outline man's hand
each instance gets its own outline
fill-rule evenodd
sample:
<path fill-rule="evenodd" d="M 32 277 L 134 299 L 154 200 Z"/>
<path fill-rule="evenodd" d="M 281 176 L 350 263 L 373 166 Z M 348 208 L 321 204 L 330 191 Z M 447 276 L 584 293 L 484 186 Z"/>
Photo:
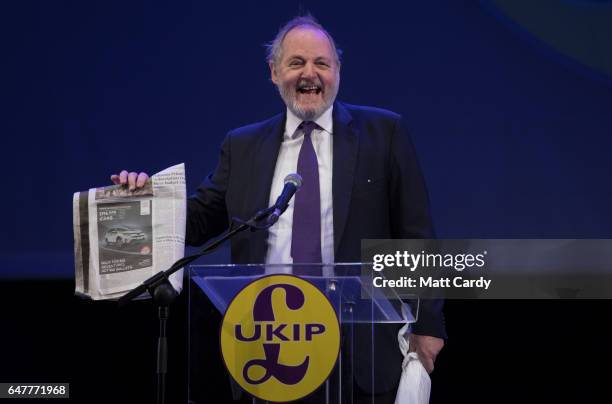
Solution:
<path fill-rule="evenodd" d="M 421 362 L 428 373 L 432 373 L 434 369 L 434 363 L 438 354 L 444 346 L 444 339 L 428 336 L 413 334 L 409 334 L 409 347 L 410 352 L 416 352 L 418 355 Z"/>
<path fill-rule="evenodd" d="M 123 185 L 128 184 L 130 191 L 140 188 L 144 187 L 146 182 L 149 177 L 147 173 L 141 172 L 139 174 L 135 172 L 128 172 L 127 170 L 123 170 L 120 174 L 111 175 L 111 180 L 114 184 L 119 185 Z"/>

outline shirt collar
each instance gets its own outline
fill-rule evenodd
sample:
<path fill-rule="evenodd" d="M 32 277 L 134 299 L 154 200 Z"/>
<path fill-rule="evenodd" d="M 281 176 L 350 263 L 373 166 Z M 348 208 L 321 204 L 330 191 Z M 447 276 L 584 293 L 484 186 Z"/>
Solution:
<path fill-rule="evenodd" d="M 303 121 L 295 115 L 292 111 L 287 108 L 287 115 L 285 127 L 285 138 L 293 138 L 296 131 L 299 126 Z M 326 132 L 332 135 L 333 123 L 333 118 L 332 114 L 333 108 L 333 104 L 317 118 L 314 122 Z"/>

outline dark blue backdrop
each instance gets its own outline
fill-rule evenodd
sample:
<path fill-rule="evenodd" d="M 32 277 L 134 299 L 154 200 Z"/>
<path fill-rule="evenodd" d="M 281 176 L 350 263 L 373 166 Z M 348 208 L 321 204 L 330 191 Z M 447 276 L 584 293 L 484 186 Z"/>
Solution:
<path fill-rule="evenodd" d="M 422 1 L 394 2 L 383 0 L 372 2 L 289 1 L 279 2 L 151 2 L 65 1 L 16 2 L 1 5 L 2 160 L 5 192 L 0 198 L 4 224 L 0 240 L 0 277 L 72 277 L 72 192 L 109 183 L 109 175 L 123 168 L 153 172 L 179 162 L 187 163 L 188 189 L 192 190 L 215 165 L 220 141 L 229 129 L 274 115 L 284 108 L 269 78 L 262 44 L 272 38 L 280 24 L 302 11 L 309 10 L 331 31 L 344 51 L 339 100 L 383 107 L 404 114 L 410 123 L 430 192 L 437 232 L 440 237 L 612 237 L 612 190 L 609 183 L 612 124 L 612 85 L 605 67 L 612 69 L 608 31 L 600 29 L 600 37 L 585 36 L 575 27 L 561 39 L 603 62 L 595 66 L 558 46 L 550 46 L 550 29 L 542 41 L 538 17 L 557 7 L 574 8 L 583 28 L 612 25 L 612 8 L 609 1 L 575 1 L 517 2 L 511 14 L 504 6 L 507 1 Z"/>

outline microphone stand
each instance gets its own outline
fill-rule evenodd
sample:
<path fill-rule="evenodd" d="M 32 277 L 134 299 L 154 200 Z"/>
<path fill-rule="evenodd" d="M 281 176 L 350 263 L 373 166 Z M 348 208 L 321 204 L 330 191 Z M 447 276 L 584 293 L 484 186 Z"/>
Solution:
<path fill-rule="evenodd" d="M 196 254 L 179 259 L 168 269 L 157 273 L 129 292 L 118 300 L 118 306 L 122 307 L 143 293 L 148 291 L 157 307 L 159 320 L 159 332 L 157 354 L 157 369 L 156 404 L 165 404 L 165 397 L 168 351 L 167 346 L 166 327 L 170 306 L 178 295 L 169 281 L 169 276 L 202 256 L 210 253 L 217 249 L 223 243 L 237 234 L 249 229 L 253 231 L 267 229 L 274 223 L 269 221 L 260 224 L 265 218 L 266 220 L 275 209 L 275 205 L 258 212 L 246 222 L 239 219 L 233 218 L 229 229 L 220 237 L 207 245 Z M 238 223 L 238 227 L 233 227 L 234 222 Z"/>

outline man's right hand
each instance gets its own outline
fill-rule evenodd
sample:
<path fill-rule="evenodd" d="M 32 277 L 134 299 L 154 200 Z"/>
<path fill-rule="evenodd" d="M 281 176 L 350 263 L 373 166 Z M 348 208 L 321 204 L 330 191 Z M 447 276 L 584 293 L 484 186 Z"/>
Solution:
<path fill-rule="evenodd" d="M 122 170 L 119 175 L 115 174 L 111 175 L 111 180 L 114 184 L 119 185 L 128 185 L 130 191 L 140 188 L 144 187 L 146 182 L 149 177 L 147 173 L 143 172 L 138 173 L 134 172 L 129 172 L 126 170 Z"/>

